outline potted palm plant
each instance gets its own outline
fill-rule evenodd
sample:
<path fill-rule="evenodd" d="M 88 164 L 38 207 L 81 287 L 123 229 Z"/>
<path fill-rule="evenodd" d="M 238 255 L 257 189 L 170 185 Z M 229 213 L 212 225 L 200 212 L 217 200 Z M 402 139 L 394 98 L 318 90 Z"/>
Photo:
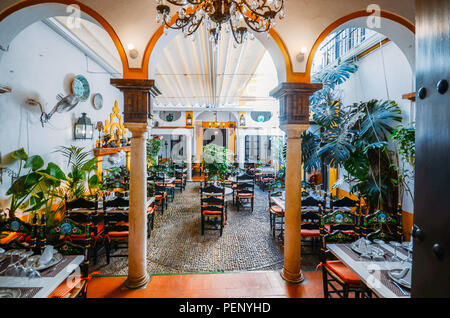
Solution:
<path fill-rule="evenodd" d="M 91 152 L 83 150 L 84 148 L 75 146 L 67 147 L 62 146 L 56 151 L 65 157 L 69 171 L 67 175 L 67 182 L 64 184 L 62 196 L 66 196 L 69 200 L 73 200 L 84 197 L 88 189 L 90 196 L 93 196 L 98 188 L 99 184 L 99 178 L 96 165 L 97 159 L 91 155 Z"/>
<path fill-rule="evenodd" d="M 325 87 L 313 95 L 310 100 L 313 119 L 318 126 L 318 130 L 306 132 L 302 135 L 302 159 L 306 171 L 310 172 L 323 166 L 344 168 L 347 174 L 343 180 L 351 186 L 350 192 L 361 195 L 371 211 L 381 207 L 391 211 L 397 207 L 398 195 L 393 180 L 398 180 L 398 175 L 392 164 L 392 154 L 388 149 L 389 136 L 393 133 L 395 128 L 402 120 L 400 107 L 393 101 L 372 100 L 347 106 L 342 105 L 339 92 L 336 87 L 350 77 L 358 68 L 350 62 L 346 62 L 333 69 L 324 72 L 316 77 L 316 81 L 323 81 Z"/>

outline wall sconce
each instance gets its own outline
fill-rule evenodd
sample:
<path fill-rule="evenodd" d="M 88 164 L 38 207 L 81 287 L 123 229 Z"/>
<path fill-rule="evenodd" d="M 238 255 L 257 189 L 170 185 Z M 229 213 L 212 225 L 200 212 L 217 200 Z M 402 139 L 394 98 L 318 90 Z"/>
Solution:
<path fill-rule="evenodd" d="M 75 125 L 75 139 L 78 140 L 82 140 L 93 139 L 93 134 L 94 130 L 93 125 L 90 119 L 86 116 L 87 114 L 86 113 L 82 113 L 82 117 L 80 117 Z"/>
<path fill-rule="evenodd" d="M 135 48 L 134 44 L 130 43 L 128 46 L 129 54 L 132 59 L 136 59 L 139 55 L 139 53 L 137 49 Z"/>
<path fill-rule="evenodd" d="M 308 51 L 309 50 L 305 47 L 301 48 L 300 52 L 297 56 L 296 58 L 298 62 L 303 62 L 305 60 L 306 54 Z"/>
<path fill-rule="evenodd" d="M 244 114 L 242 114 L 240 118 L 240 126 L 245 126 L 246 124 L 246 122 Z"/>
<path fill-rule="evenodd" d="M 186 118 L 186 125 L 189 126 L 187 127 L 192 126 L 192 118 L 190 114 L 188 114 Z"/>

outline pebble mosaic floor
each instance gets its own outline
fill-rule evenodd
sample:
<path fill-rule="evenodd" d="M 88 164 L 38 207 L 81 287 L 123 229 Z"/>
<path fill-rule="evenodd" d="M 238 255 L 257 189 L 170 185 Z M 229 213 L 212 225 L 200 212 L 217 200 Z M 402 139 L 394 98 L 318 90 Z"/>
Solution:
<path fill-rule="evenodd" d="M 269 230 L 269 219 L 267 211 L 268 202 L 267 193 L 255 186 L 255 206 L 253 212 L 246 210 L 237 211 L 230 194 L 228 201 L 228 221 L 220 238 L 219 231 L 205 231 L 205 235 L 201 236 L 200 197 L 199 191 L 200 183 L 188 183 L 185 190 L 181 193 L 177 191 L 174 201 L 169 203 L 169 207 L 163 214 L 156 215 L 154 228 L 148 241 L 147 266 L 149 274 L 202 273 L 244 271 L 281 270 L 283 265 L 283 247 L 281 242 L 273 238 Z M 111 258 L 111 263 L 107 266 L 105 257 L 101 255 L 97 266 L 92 266 L 92 270 L 98 270 L 103 275 L 127 275 L 127 257 Z M 306 270 L 312 269 L 319 262 L 305 255 L 302 267 Z M 126 253 L 126 250 L 122 250 L 117 253 Z"/>

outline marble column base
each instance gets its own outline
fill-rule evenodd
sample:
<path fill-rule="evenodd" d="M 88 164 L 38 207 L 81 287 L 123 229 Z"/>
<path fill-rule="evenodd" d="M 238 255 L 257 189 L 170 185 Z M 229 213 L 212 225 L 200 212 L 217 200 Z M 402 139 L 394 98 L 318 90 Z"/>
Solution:
<path fill-rule="evenodd" d="M 127 279 L 122 286 L 122 289 L 145 289 L 148 285 L 151 279 L 151 276 L 147 274 L 146 274 L 143 276 L 138 278 L 134 278 L 128 277 Z"/>
<path fill-rule="evenodd" d="M 281 277 L 287 282 L 291 284 L 299 284 L 303 282 L 304 280 L 304 276 L 302 272 L 294 274 L 293 273 L 289 273 L 284 267 L 281 273 Z"/>

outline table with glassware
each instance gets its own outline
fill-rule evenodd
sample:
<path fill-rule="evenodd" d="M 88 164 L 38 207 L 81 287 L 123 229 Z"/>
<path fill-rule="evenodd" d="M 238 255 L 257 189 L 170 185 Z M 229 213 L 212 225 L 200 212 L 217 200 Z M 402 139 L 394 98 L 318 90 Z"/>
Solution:
<path fill-rule="evenodd" d="M 0 254 L 0 298 L 47 298 L 59 285 L 65 281 L 69 284 L 75 284 L 76 280 L 71 274 L 80 275 L 79 266 L 84 261 L 84 256 L 80 255 L 68 256 L 63 256 L 55 251 L 51 251 L 52 256 L 43 263 L 40 255 L 33 255 L 33 252 L 24 250 L 10 250 Z"/>
<path fill-rule="evenodd" d="M 103 213 L 103 201 L 99 201 L 99 203 L 98 210 L 93 209 L 79 208 L 75 208 L 70 210 L 70 213 L 79 213 L 86 214 Z M 129 211 L 129 207 L 128 206 L 126 207 L 110 207 L 105 210 L 109 213 L 124 213 Z M 156 198 L 154 197 L 147 197 L 146 206 L 147 209 L 149 207 L 155 202 Z M 130 198 L 126 197 L 124 199 L 128 200 Z"/>
<path fill-rule="evenodd" d="M 174 177 L 167 177 L 162 181 L 148 180 L 147 183 L 152 184 L 156 183 L 157 184 L 170 184 L 175 183 L 173 182 L 177 179 Z"/>
<path fill-rule="evenodd" d="M 412 242 L 390 242 L 386 243 L 381 240 L 375 240 L 371 242 L 363 238 L 353 243 L 347 244 L 327 244 L 327 249 L 355 273 L 359 276 L 363 283 L 376 294 L 379 298 L 409 298 L 410 296 L 412 265 Z"/>

